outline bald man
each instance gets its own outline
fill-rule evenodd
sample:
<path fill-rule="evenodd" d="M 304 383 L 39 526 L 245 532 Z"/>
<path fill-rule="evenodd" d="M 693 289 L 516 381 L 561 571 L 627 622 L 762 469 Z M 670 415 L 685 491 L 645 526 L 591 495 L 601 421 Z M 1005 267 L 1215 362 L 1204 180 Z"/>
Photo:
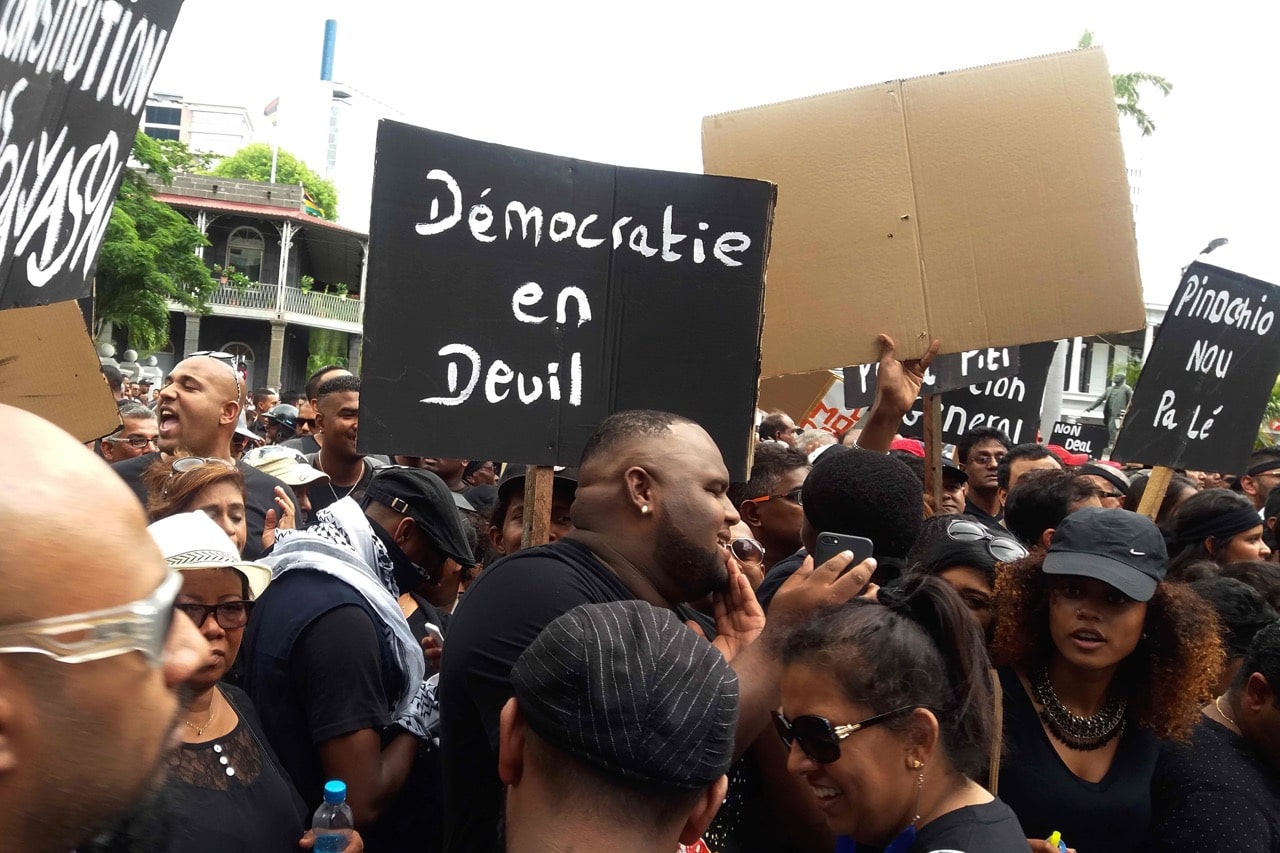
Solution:
<path fill-rule="evenodd" d="M 243 393 L 238 375 L 228 362 L 209 356 L 193 356 L 178 363 L 169 374 L 160 391 L 156 412 L 159 428 L 158 440 L 159 452 L 149 453 L 111 466 L 145 506 L 147 497 L 141 476 L 152 463 L 175 456 L 193 456 L 234 461 L 231 444 L 240 412 Z M 268 527 L 268 512 L 272 526 L 281 515 L 286 501 L 292 504 L 295 517 L 297 504 L 291 488 L 278 479 L 237 461 L 245 480 L 245 498 L 248 535 L 243 556 L 251 561 L 264 554 L 263 531 Z"/>
<path fill-rule="evenodd" d="M 144 514 L 122 484 L 97 457 L 60 429 L 26 412 L 0 404 L 0 429 L 7 438 L 0 450 L 0 465 L 8 484 L 0 493 L 0 626 L 0 847 L 32 853 L 64 853 L 110 828 L 156 788 L 169 753 L 181 743 L 178 686 L 209 658 L 209 647 L 189 619 L 173 619 L 172 603 L 181 583 L 167 568 L 146 530 Z M 53 634 L 47 620 L 70 617 L 118 607 L 122 612 L 100 616 L 100 639 L 79 630 L 69 634 Z M 111 630 L 132 603 L 139 607 L 129 634 Z M 149 638 L 137 630 L 139 622 L 154 627 Z"/>
<path fill-rule="evenodd" d="M 473 583 L 451 621 L 440 678 L 441 743 L 445 780 L 445 848 L 451 852 L 496 850 L 502 791 L 497 771 L 500 715 L 512 692 L 509 676 L 516 659 L 551 621 L 580 604 L 640 600 L 675 612 L 682 621 L 695 620 L 730 660 L 742 684 L 736 747 L 740 755 L 767 726 L 769 710 L 777 707 L 780 666 L 769 643 L 754 643 L 765 621 L 747 580 L 727 551 L 731 528 L 740 518 L 726 495 L 730 477 L 715 441 L 695 422 L 661 411 L 629 411 L 610 416 L 596 430 L 583 452 L 572 518 L 576 530 L 552 545 L 524 550 L 489 567 Z M 868 582 L 875 563 L 860 564 L 841 577 L 852 556 L 847 551 L 815 571 L 810 559 L 778 596 L 786 598 L 783 614 L 771 610 L 768 631 L 778 632 L 817 607 L 851 598 Z M 714 593 L 724 601 L 727 610 L 715 625 L 686 605 Z"/>

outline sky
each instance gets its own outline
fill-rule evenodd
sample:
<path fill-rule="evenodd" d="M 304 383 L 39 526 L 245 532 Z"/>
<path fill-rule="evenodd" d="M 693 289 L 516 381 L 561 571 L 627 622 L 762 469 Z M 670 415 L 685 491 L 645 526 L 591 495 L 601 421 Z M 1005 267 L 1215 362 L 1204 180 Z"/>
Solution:
<path fill-rule="evenodd" d="M 1272 83 L 1280 67 L 1275 40 L 1280 4 L 1229 0 L 1179 8 L 1167 3 L 1086 0 L 1054 4 L 973 0 L 967 3 L 759 2 L 740 0 L 658 0 L 623 3 L 577 0 L 437 4 L 389 0 L 186 0 L 153 88 L 196 101 L 244 105 L 267 134 L 261 108 L 285 88 L 318 78 L 325 18 L 338 20 L 334 78 L 391 107 L 413 124 L 487 141 L 627 166 L 701 172 L 700 123 L 705 115 L 844 88 L 1071 49 L 1086 29 L 1105 50 L 1113 72 L 1145 71 L 1169 78 L 1175 88 L 1167 99 L 1149 89 L 1141 102 L 1158 126 L 1155 135 L 1144 139 L 1122 118 L 1128 164 L 1140 170 L 1136 216 L 1140 263 L 1147 301 L 1168 302 L 1184 267 L 1214 237 L 1231 241 L 1211 257 L 1212 263 L 1280 284 L 1280 158 L 1276 157 L 1280 104 Z M 368 218 L 339 200 L 345 221 L 362 228 Z"/>

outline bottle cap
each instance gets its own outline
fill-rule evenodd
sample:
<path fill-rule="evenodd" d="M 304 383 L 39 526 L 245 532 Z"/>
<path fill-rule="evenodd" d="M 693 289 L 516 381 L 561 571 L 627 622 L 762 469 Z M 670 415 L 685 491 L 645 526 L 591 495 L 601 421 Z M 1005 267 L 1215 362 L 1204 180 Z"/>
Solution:
<path fill-rule="evenodd" d="M 345 802 L 347 792 L 347 788 L 344 782 L 340 780 L 331 780 L 325 784 L 324 791 L 324 801 L 329 804 L 334 805 Z"/>

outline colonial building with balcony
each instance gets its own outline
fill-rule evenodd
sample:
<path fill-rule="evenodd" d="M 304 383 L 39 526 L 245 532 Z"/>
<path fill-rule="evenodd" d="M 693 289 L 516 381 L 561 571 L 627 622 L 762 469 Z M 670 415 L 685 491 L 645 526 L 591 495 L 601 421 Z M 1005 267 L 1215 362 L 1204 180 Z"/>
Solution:
<path fill-rule="evenodd" d="M 171 302 L 170 348 L 155 355 L 163 371 L 192 352 L 214 349 L 231 353 L 244 363 L 250 387 L 301 388 L 306 382 L 309 356 L 342 355 L 352 370 L 359 372 L 368 246 L 367 235 L 306 213 L 301 186 L 180 174 L 170 186 L 156 185 L 156 198 L 190 218 L 211 243 L 199 252 L 221 284 L 208 301 L 210 313 L 202 316 Z"/>

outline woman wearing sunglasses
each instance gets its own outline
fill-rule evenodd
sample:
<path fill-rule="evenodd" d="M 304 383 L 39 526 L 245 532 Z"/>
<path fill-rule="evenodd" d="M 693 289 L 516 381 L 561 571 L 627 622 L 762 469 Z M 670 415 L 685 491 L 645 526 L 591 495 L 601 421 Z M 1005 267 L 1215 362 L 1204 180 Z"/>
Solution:
<path fill-rule="evenodd" d="M 1054 532 L 1049 548 L 1001 568 L 996 584 L 996 627 L 992 650 L 1003 691 L 1004 758 L 1000 773 L 1000 793 L 1017 815 L 1036 851 L 1051 853 L 1055 848 L 1043 840 L 1056 830 L 1068 846 L 1090 853 L 1142 850 L 1151 810 L 1150 789 L 1161 739 L 1187 737 L 1203 702 L 1209 700 L 1224 655 L 1213 609 L 1185 585 L 1165 582 L 1167 556 L 1163 537 L 1151 519 L 1120 509 L 1084 508 L 1066 517 Z"/>
<path fill-rule="evenodd" d="M 881 589 L 878 602 L 862 598 L 819 613 L 783 640 L 782 711 L 774 720 L 789 751 L 788 768 L 807 782 L 831 830 L 856 844 L 896 853 L 947 850 L 974 853 L 1027 853 L 1027 841 L 1012 811 L 975 781 L 986 767 L 996 733 L 992 684 L 986 651 L 976 624 L 952 588 L 934 577 L 910 577 L 901 588 Z M 843 837 L 836 850 L 861 849 Z"/>
<path fill-rule="evenodd" d="M 244 552 L 248 534 L 244 475 L 235 464 L 221 458 L 179 457 L 168 460 L 157 460 L 143 473 L 143 482 L 147 490 L 147 507 L 150 518 L 155 521 L 180 513 L 199 511 L 207 513 L 235 544 L 240 554 Z M 267 551 L 274 545 L 276 529 L 295 527 L 295 506 L 282 488 L 276 487 L 276 513 L 268 512 L 262 539 L 262 548 Z"/>
<path fill-rule="evenodd" d="M 272 577 L 268 567 L 242 561 L 227 536 L 206 514 L 198 511 L 173 515 L 152 524 L 148 529 L 169 565 L 181 573 L 182 586 L 173 605 L 176 618 L 190 618 L 210 646 L 209 660 L 186 682 L 193 695 L 181 718 L 185 743 L 170 759 L 166 786 L 174 815 L 169 850 L 185 853 L 221 853 L 226 850 L 291 851 L 298 849 L 307 821 L 306 807 L 266 741 L 256 713 L 246 693 L 221 681 L 237 657 L 253 604 Z M 354 836 L 347 853 L 364 849 L 358 836 Z"/>
<path fill-rule="evenodd" d="M 1011 537 L 997 534 L 978 522 L 952 516 L 926 520 L 925 528 L 939 527 L 909 570 L 910 574 L 935 576 L 952 586 L 979 625 L 984 638 L 990 639 L 994 622 L 993 600 L 997 563 L 1008 562 L 1027 556 L 1027 549 Z"/>

